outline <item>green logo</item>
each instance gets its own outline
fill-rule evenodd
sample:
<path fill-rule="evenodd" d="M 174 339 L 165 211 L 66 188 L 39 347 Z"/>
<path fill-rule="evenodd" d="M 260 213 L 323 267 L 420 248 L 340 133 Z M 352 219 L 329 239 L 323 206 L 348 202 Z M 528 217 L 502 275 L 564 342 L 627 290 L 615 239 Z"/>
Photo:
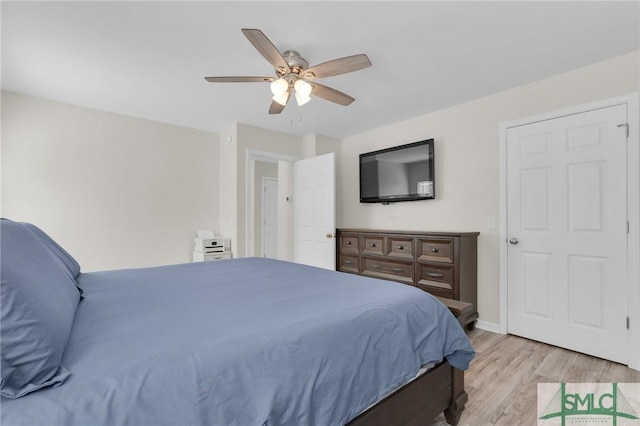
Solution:
<path fill-rule="evenodd" d="M 561 383 L 559 388 L 542 412 L 539 419 L 544 420 L 557 418 L 561 419 L 561 425 L 565 426 L 567 418 L 571 417 L 572 422 L 587 423 L 601 422 L 606 421 L 606 416 L 616 426 L 619 418 L 638 420 L 639 418 L 628 400 L 618 387 L 618 383 L 611 383 L 611 392 L 607 391 L 594 392 L 591 386 L 591 392 L 567 392 L 566 383 Z"/>

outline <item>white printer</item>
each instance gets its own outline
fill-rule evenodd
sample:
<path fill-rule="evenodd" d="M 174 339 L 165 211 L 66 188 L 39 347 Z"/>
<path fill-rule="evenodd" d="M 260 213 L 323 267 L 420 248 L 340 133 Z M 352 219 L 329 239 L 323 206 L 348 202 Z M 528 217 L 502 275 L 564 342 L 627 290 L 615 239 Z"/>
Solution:
<path fill-rule="evenodd" d="M 200 237 L 194 239 L 195 246 L 194 247 L 194 251 L 204 253 L 216 253 L 221 252 L 230 251 L 230 239 L 226 238 L 219 237 L 207 238 L 198 238 Z"/>
<path fill-rule="evenodd" d="M 228 259 L 232 257 L 230 243 L 230 239 L 218 236 L 216 236 L 212 230 L 197 230 L 197 236 L 194 240 L 193 262 L 224 259 Z"/>

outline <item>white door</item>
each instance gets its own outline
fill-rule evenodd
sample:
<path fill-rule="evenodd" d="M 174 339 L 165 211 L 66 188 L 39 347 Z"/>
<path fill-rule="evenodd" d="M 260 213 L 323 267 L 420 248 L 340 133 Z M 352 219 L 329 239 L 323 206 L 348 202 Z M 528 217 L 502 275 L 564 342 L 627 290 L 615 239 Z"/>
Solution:
<path fill-rule="evenodd" d="M 272 258 L 278 258 L 278 180 L 276 179 L 263 177 L 262 194 L 262 249 L 263 257 Z"/>
<path fill-rule="evenodd" d="M 626 269 L 627 265 L 626 136 L 626 105 L 620 105 L 511 128 L 507 132 L 507 160 L 508 298 L 508 332 L 514 334 L 626 364 L 627 360 L 627 336 Z"/>
<path fill-rule="evenodd" d="M 335 270 L 335 175 L 334 154 L 331 153 L 295 162 L 294 168 L 294 262 Z"/>

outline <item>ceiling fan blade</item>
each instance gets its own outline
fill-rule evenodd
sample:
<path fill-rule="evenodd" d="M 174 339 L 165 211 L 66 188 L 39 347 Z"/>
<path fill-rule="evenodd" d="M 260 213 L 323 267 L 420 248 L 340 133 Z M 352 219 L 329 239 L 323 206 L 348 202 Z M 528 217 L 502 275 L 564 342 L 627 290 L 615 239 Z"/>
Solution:
<path fill-rule="evenodd" d="M 273 77 L 261 77 L 239 76 L 224 76 L 222 77 L 205 77 L 205 80 L 209 82 L 270 82 L 276 79 Z"/>
<path fill-rule="evenodd" d="M 311 82 L 307 82 L 312 86 L 312 90 L 311 94 L 320 97 L 324 99 L 344 106 L 348 106 L 356 99 L 344 93 L 329 87 L 317 83 Z"/>
<path fill-rule="evenodd" d="M 284 109 L 286 107 L 274 101 L 272 101 L 272 102 L 269 109 L 269 114 L 280 114 Z"/>
<path fill-rule="evenodd" d="M 305 79 L 323 78 L 338 75 L 355 71 L 369 67 L 372 65 L 366 54 L 359 54 L 329 61 L 311 67 L 301 72 L 301 77 Z"/>
<path fill-rule="evenodd" d="M 280 114 L 284 109 L 286 105 L 282 105 L 274 100 L 273 100 L 270 106 L 269 110 L 269 114 Z M 288 92 L 287 103 L 288 103 L 291 97 L 291 91 Z"/>
<path fill-rule="evenodd" d="M 287 74 L 291 72 L 287 63 L 280 52 L 262 32 L 258 29 L 242 29 L 243 33 L 252 44 L 267 60 L 271 64 L 276 68 L 280 70 L 283 74 Z"/>

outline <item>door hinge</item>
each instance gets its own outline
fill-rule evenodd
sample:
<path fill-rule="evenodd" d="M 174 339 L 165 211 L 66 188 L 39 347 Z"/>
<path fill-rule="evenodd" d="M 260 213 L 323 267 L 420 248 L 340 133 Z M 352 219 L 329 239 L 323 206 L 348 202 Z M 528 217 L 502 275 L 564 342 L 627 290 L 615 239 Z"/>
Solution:
<path fill-rule="evenodd" d="M 626 328 L 629 329 L 630 327 L 630 320 L 628 316 L 626 319 Z"/>
<path fill-rule="evenodd" d="M 630 223 L 628 219 L 626 222 L 627 234 L 631 233 L 630 232 Z"/>
<path fill-rule="evenodd" d="M 617 127 L 625 127 L 626 133 L 626 138 L 629 138 L 629 127 L 628 123 L 625 123 L 617 125 Z"/>

